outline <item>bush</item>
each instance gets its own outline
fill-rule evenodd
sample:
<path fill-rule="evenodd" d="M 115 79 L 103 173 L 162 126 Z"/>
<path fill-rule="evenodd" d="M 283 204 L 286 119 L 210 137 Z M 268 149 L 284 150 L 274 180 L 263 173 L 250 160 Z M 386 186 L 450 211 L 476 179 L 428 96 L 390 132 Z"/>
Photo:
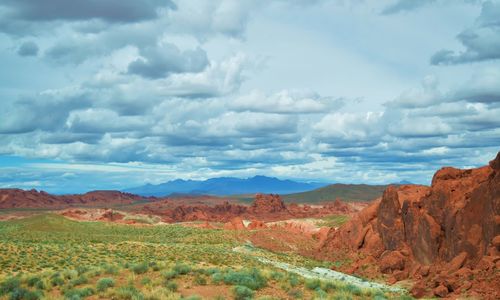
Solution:
<path fill-rule="evenodd" d="M 110 278 L 102 278 L 97 281 L 97 287 L 96 285 L 97 291 L 102 292 L 106 291 L 109 287 L 113 287 L 115 283 L 114 279 Z"/>
<path fill-rule="evenodd" d="M 306 288 L 310 289 L 311 290 L 315 290 L 321 287 L 321 283 L 319 279 L 307 279 L 305 283 Z"/>
<path fill-rule="evenodd" d="M 195 276 L 194 280 L 194 284 L 199 285 L 206 285 L 207 283 L 206 278 L 202 276 L 198 274 L 198 275 Z"/>
<path fill-rule="evenodd" d="M 280 272 L 274 271 L 270 274 L 270 276 L 273 280 L 278 281 L 284 278 L 284 274 Z"/>
<path fill-rule="evenodd" d="M 328 292 L 334 291 L 338 289 L 337 285 L 333 282 L 327 281 L 329 282 L 324 283 L 323 287 L 321 288 L 324 290 Z"/>
<path fill-rule="evenodd" d="M 166 281 L 165 287 L 169 290 L 173 292 L 176 292 L 178 290 L 178 286 L 176 282 L 172 281 L 168 281 L 167 283 Z"/>
<path fill-rule="evenodd" d="M 51 285 L 54 286 L 60 286 L 64 285 L 65 281 L 64 280 L 61 276 L 60 273 L 55 273 L 51 276 L 50 281 Z"/>
<path fill-rule="evenodd" d="M 78 289 L 70 289 L 65 291 L 64 294 L 65 298 L 68 299 L 74 300 L 75 299 L 82 299 L 90 296 L 94 294 L 94 290 L 92 288 L 88 287 L 84 288 Z"/>
<path fill-rule="evenodd" d="M 70 286 L 76 286 L 88 283 L 88 280 L 86 276 L 84 275 L 80 275 L 75 279 L 70 281 Z"/>
<path fill-rule="evenodd" d="M 167 272 L 162 272 L 162 276 L 166 279 L 168 280 L 171 279 L 176 278 L 178 274 L 174 271 L 165 271 Z"/>
<path fill-rule="evenodd" d="M 144 299 L 144 297 L 141 292 L 136 289 L 135 287 L 131 286 L 127 286 L 125 287 L 121 287 L 116 290 L 113 294 L 114 297 L 110 297 L 114 299 L 129 300 L 140 300 Z"/>
<path fill-rule="evenodd" d="M 103 267 L 105 274 L 115 275 L 113 274 L 118 274 L 118 268 L 116 266 L 112 265 L 106 265 Z"/>
<path fill-rule="evenodd" d="M 33 277 L 29 277 L 26 282 L 29 287 L 34 287 L 37 283 L 41 281 L 41 278 L 38 276 L 31 276 Z"/>
<path fill-rule="evenodd" d="M 234 285 L 244 286 L 249 288 L 253 290 L 257 290 L 262 288 L 267 285 L 267 281 L 265 277 L 260 273 L 260 271 L 254 268 L 250 270 L 234 271 L 230 271 L 223 276 L 224 283 Z"/>
<path fill-rule="evenodd" d="M 356 296 L 360 296 L 362 293 L 362 289 L 357 286 L 350 284 L 347 285 L 343 288 L 350 293 L 356 295 Z"/>
<path fill-rule="evenodd" d="M 212 283 L 215 284 L 220 284 L 224 279 L 224 275 L 221 273 L 214 273 L 214 275 L 213 273 L 211 277 L 212 279 Z"/>
<path fill-rule="evenodd" d="M 253 299 L 254 293 L 255 292 L 251 289 L 245 286 L 235 285 L 232 290 L 234 297 L 237 300 L 248 300 Z"/>
<path fill-rule="evenodd" d="M 41 280 L 37 282 L 36 282 L 34 286 L 36 288 L 40 290 L 45 290 L 47 287 L 45 283 L 43 283 L 45 282 Z"/>
<path fill-rule="evenodd" d="M 315 296 L 316 296 L 315 298 L 319 300 L 320 299 L 327 299 L 328 295 L 325 291 L 320 288 L 317 288 L 315 291 Z"/>
<path fill-rule="evenodd" d="M 147 285 L 151 283 L 152 282 L 150 278 L 149 277 L 145 277 L 141 279 L 141 284 L 143 285 Z"/>
<path fill-rule="evenodd" d="M 300 284 L 300 279 L 295 274 L 291 274 L 288 279 L 288 281 L 291 287 L 295 287 Z"/>
<path fill-rule="evenodd" d="M 20 285 L 21 283 L 19 278 L 15 277 L 12 277 L 7 279 L 0 284 L 0 296 L 5 295 L 9 293 L 14 291 L 16 288 L 20 287 Z"/>
<path fill-rule="evenodd" d="M 132 271 L 136 274 L 142 274 L 147 272 L 149 268 L 148 265 L 149 264 L 143 263 L 139 263 L 141 264 L 137 264 L 132 267 Z"/>
<path fill-rule="evenodd" d="M 183 264 L 177 264 L 174 266 L 174 270 L 177 274 L 184 275 L 185 275 L 191 272 L 191 267 L 187 265 Z"/>
<path fill-rule="evenodd" d="M 9 299 L 10 300 L 37 300 L 41 298 L 42 294 L 39 292 L 35 292 L 22 288 L 15 288 L 11 293 Z"/>

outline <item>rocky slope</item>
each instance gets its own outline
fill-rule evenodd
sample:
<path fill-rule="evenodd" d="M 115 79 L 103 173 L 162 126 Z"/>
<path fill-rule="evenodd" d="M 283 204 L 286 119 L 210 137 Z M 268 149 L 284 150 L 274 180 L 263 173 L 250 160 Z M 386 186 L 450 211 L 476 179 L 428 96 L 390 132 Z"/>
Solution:
<path fill-rule="evenodd" d="M 49 209 L 62 208 L 70 206 L 100 206 L 124 204 L 132 204 L 132 203 L 144 200 L 152 200 L 152 198 L 146 198 L 141 196 L 115 191 L 94 191 L 79 195 L 52 195 L 43 191 L 14 189 L 0 189 L 0 209 L 27 208 L 45 208 Z"/>
<path fill-rule="evenodd" d="M 482 298 L 500 299 L 500 278 L 498 274 L 500 267 L 500 154 L 487 166 L 475 169 L 462 170 L 448 167 L 440 169 L 434 176 L 430 187 L 415 185 L 392 186 L 386 189 L 381 199 L 362 211 L 349 222 L 337 230 L 331 230 L 320 248 L 320 253 L 350 256 L 355 262 L 350 272 L 368 273 L 372 266 L 376 266 L 379 272 L 389 274 L 391 281 L 395 282 L 409 278 L 417 280 L 411 293 L 417 297 L 427 296 L 454 297 L 464 293 Z"/>
<path fill-rule="evenodd" d="M 254 201 L 250 206 L 235 204 L 231 204 L 227 202 L 221 204 L 211 205 L 197 204 L 199 205 L 178 205 L 175 201 L 167 200 L 157 202 L 145 205 L 142 209 L 141 213 L 160 216 L 164 222 L 206 221 L 219 222 L 228 222 L 237 217 L 250 220 L 271 221 L 295 218 L 318 217 L 339 213 L 347 213 L 355 211 L 352 207 L 339 201 L 333 204 L 319 205 L 314 207 L 306 205 L 301 205 L 293 204 L 286 206 L 280 196 L 271 194 L 267 195 L 261 194 L 257 194 Z"/>

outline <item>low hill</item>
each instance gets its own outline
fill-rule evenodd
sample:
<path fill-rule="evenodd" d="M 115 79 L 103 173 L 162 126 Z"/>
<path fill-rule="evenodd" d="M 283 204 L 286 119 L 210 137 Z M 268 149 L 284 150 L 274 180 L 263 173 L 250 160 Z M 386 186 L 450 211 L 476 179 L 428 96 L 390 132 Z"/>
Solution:
<path fill-rule="evenodd" d="M 320 183 L 299 182 L 290 180 L 282 180 L 277 178 L 264 176 L 255 176 L 250 178 L 240 178 L 228 177 L 212 178 L 204 181 L 188 180 L 183 180 L 179 179 L 155 185 L 150 184 L 134 188 L 123 190 L 126 192 L 144 196 L 154 196 L 161 197 L 174 194 L 207 195 L 213 195 L 222 196 L 244 194 L 266 193 L 281 194 L 287 194 L 308 191 L 325 185 Z"/>
<path fill-rule="evenodd" d="M 116 191 L 92 191 L 84 194 L 62 195 L 53 195 L 43 191 L 14 189 L 0 189 L 0 209 L 17 209 L 26 208 L 47 209 L 64 208 L 70 206 L 102 206 L 125 205 L 140 202 L 149 202 L 155 199 Z"/>
<path fill-rule="evenodd" d="M 387 185 L 377 185 L 355 184 L 333 184 L 310 191 L 283 195 L 284 202 L 293 203 L 317 203 L 336 200 L 336 198 L 340 198 L 344 201 L 370 201 L 376 198 L 381 197 L 384 191 L 387 187 Z"/>

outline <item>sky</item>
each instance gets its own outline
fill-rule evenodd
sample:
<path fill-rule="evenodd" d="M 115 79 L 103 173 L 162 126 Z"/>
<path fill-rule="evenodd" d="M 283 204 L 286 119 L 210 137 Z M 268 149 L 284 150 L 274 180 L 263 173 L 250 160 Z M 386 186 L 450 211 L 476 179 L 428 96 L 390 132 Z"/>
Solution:
<path fill-rule="evenodd" d="M 469 168 L 487 164 L 500 149 L 500 1 L 448 0 L 239 0 L 72 0 L 0 0 L 0 187 L 44 190 L 56 193 L 82 192 L 95 189 L 119 189 L 177 179 L 204 179 L 223 176 L 247 177 L 262 175 L 307 181 L 382 184 L 404 181 L 429 184 L 434 172 L 442 166 Z"/>

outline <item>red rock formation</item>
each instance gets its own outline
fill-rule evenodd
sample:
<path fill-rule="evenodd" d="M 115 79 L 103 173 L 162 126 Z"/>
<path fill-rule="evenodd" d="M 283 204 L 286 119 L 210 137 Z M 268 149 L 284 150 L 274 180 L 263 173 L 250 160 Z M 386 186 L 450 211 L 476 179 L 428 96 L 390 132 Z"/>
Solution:
<path fill-rule="evenodd" d="M 331 231 L 321 247 L 321 251 L 355 250 L 375 258 L 381 272 L 392 274 L 395 281 L 404 279 L 411 275 L 425 279 L 415 287 L 414 295 L 423 296 L 424 287 L 434 289 L 434 294 L 441 297 L 471 289 L 478 291 L 477 285 L 481 286 L 481 292 L 488 297 L 500 297 L 500 279 L 498 275 L 492 276 L 500 258 L 499 254 L 500 232 L 500 154 L 487 166 L 475 169 L 463 170 L 452 168 L 443 168 L 434 175 L 431 187 L 408 185 L 387 188 L 381 200 L 374 203 L 365 209 L 337 231 Z M 458 272 L 466 273 L 464 266 L 484 281 L 454 280 Z M 481 285 L 483 281 L 491 283 Z"/>
<path fill-rule="evenodd" d="M 249 211 L 256 214 L 274 213 L 283 212 L 287 210 L 287 209 L 283 201 L 279 195 L 275 195 L 271 194 L 267 195 L 261 194 L 256 194 L 255 199 L 250 208 Z"/>
<path fill-rule="evenodd" d="M 27 191 L 18 189 L 0 189 L 0 209 L 17 208 L 49 208 L 53 209 L 58 208 L 62 208 L 74 206 L 89 206 L 96 205 L 101 206 L 105 205 L 128 204 L 147 199 L 152 200 L 154 199 L 117 191 L 94 191 L 79 195 L 52 195 L 43 191 L 31 190 Z"/>
<path fill-rule="evenodd" d="M 264 229 L 268 228 L 266 224 L 263 222 L 259 220 L 254 220 L 248 225 L 247 229 L 251 230 L 260 229 Z"/>
<path fill-rule="evenodd" d="M 238 217 L 234 218 L 231 221 L 224 224 L 223 229 L 228 230 L 245 230 L 246 228 L 244 224 L 242 219 Z"/>

